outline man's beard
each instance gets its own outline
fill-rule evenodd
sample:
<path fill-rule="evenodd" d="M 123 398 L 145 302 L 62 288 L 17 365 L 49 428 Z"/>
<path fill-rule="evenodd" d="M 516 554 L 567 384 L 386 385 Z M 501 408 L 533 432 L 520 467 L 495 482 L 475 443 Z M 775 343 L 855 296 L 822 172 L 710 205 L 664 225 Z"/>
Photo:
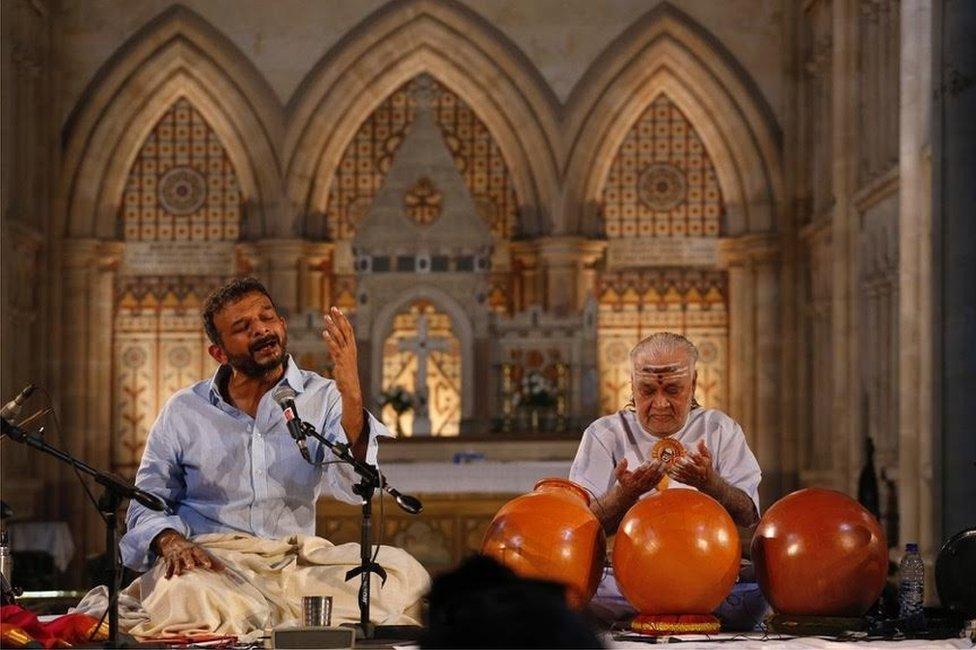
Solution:
<path fill-rule="evenodd" d="M 287 345 L 287 333 L 281 339 L 276 335 L 270 335 L 259 339 L 250 345 L 247 353 L 236 355 L 228 355 L 228 364 L 235 370 L 251 378 L 260 378 L 278 369 L 284 362 L 287 355 L 286 349 Z M 255 357 L 255 351 L 270 341 L 277 343 L 281 353 L 272 358 L 260 363 Z"/>

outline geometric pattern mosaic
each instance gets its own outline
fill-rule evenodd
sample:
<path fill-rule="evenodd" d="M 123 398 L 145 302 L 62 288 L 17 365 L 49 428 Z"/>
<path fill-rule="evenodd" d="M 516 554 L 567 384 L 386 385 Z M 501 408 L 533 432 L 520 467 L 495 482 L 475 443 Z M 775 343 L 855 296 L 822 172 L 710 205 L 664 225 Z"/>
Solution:
<path fill-rule="evenodd" d="M 163 116 L 146 139 L 129 172 L 122 199 L 121 216 L 123 238 L 128 241 L 235 241 L 240 237 L 241 199 L 237 176 L 228 155 L 216 135 L 198 111 L 184 98 L 179 98 Z"/>
<path fill-rule="evenodd" d="M 598 313 L 598 364 L 601 412 L 608 414 L 624 408 L 631 399 L 629 351 L 643 338 L 657 331 L 670 331 L 684 335 L 696 345 L 699 351 L 696 399 L 705 408 L 725 408 L 728 400 L 728 335 L 727 278 L 724 271 L 709 269 L 666 269 L 662 268 L 603 274 L 597 283 Z"/>
<path fill-rule="evenodd" d="M 415 116 L 416 104 L 414 89 L 420 80 L 415 79 L 402 86 L 381 103 L 363 123 L 346 149 L 331 182 L 326 213 L 327 233 L 332 240 L 349 239 L 355 235 L 357 224 L 366 214 Z M 518 201 L 506 163 L 499 148 L 485 125 L 459 96 L 432 78 L 435 118 L 456 166 L 473 198 L 477 211 L 498 238 L 509 239 L 515 231 L 518 213 Z"/>
<path fill-rule="evenodd" d="M 663 93 L 655 99 L 628 132 L 614 158 L 602 191 L 601 205 L 606 236 L 610 238 L 655 237 L 719 237 L 724 209 L 721 192 L 713 164 L 698 134 L 684 115 Z"/>

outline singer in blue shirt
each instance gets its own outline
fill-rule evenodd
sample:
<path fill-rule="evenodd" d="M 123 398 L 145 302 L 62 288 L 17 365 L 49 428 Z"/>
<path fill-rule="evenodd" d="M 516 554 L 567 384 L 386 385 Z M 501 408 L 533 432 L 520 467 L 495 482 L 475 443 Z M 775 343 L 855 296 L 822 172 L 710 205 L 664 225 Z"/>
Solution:
<path fill-rule="evenodd" d="M 330 440 L 348 443 L 355 457 L 376 464 L 377 436 L 392 435 L 377 419 L 365 411 L 358 374 L 355 336 L 348 319 L 334 306 L 324 317 L 323 337 L 335 364 L 333 381 L 299 368 L 287 352 L 287 325 L 264 286 L 254 278 L 234 279 L 208 297 L 203 312 L 204 327 L 211 342 L 208 353 L 221 364 L 214 377 L 178 391 L 165 405 L 150 432 L 135 484 L 169 501 L 174 513 L 153 512 L 133 501 L 128 509 L 126 533 L 120 542 L 124 564 L 134 570 L 145 571 L 160 559 L 166 564 L 166 577 L 200 569 L 223 571 L 221 562 L 191 540 L 203 533 L 241 533 L 272 539 L 296 534 L 315 535 L 315 500 L 324 493 L 354 504 L 361 500 L 350 489 L 358 480 L 352 468 L 342 463 L 314 466 L 305 461 L 287 429 L 282 410 L 272 396 L 281 384 L 294 390 L 297 413 Z M 316 462 L 335 460 L 330 450 L 310 438 L 308 448 Z"/>

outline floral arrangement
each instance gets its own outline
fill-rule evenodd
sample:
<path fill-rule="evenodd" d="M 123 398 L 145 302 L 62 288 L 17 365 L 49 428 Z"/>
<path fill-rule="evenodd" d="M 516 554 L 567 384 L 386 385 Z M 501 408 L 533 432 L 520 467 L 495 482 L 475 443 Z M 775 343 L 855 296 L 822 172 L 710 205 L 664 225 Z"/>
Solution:
<path fill-rule="evenodd" d="M 390 406 L 398 416 L 412 409 L 414 405 L 414 395 L 399 385 L 396 385 L 381 393 L 379 401 L 381 407 Z"/>
<path fill-rule="evenodd" d="M 537 371 L 532 371 L 523 375 L 518 391 L 513 395 L 512 402 L 515 407 L 529 407 L 546 408 L 556 406 L 559 392 L 553 382 L 544 375 Z"/>

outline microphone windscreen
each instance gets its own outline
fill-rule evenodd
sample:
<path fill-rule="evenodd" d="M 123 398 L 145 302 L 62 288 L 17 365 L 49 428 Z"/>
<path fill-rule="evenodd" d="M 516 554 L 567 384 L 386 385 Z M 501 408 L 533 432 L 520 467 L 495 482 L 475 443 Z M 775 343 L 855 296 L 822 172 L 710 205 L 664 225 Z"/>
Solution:
<path fill-rule="evenodd" d="M 276 389 L 273 394 L 273 399 L 284 408 L 284 403 L 295 398 L 297 394 L 293 389 L 288 386 L 283 384 Z"/>

